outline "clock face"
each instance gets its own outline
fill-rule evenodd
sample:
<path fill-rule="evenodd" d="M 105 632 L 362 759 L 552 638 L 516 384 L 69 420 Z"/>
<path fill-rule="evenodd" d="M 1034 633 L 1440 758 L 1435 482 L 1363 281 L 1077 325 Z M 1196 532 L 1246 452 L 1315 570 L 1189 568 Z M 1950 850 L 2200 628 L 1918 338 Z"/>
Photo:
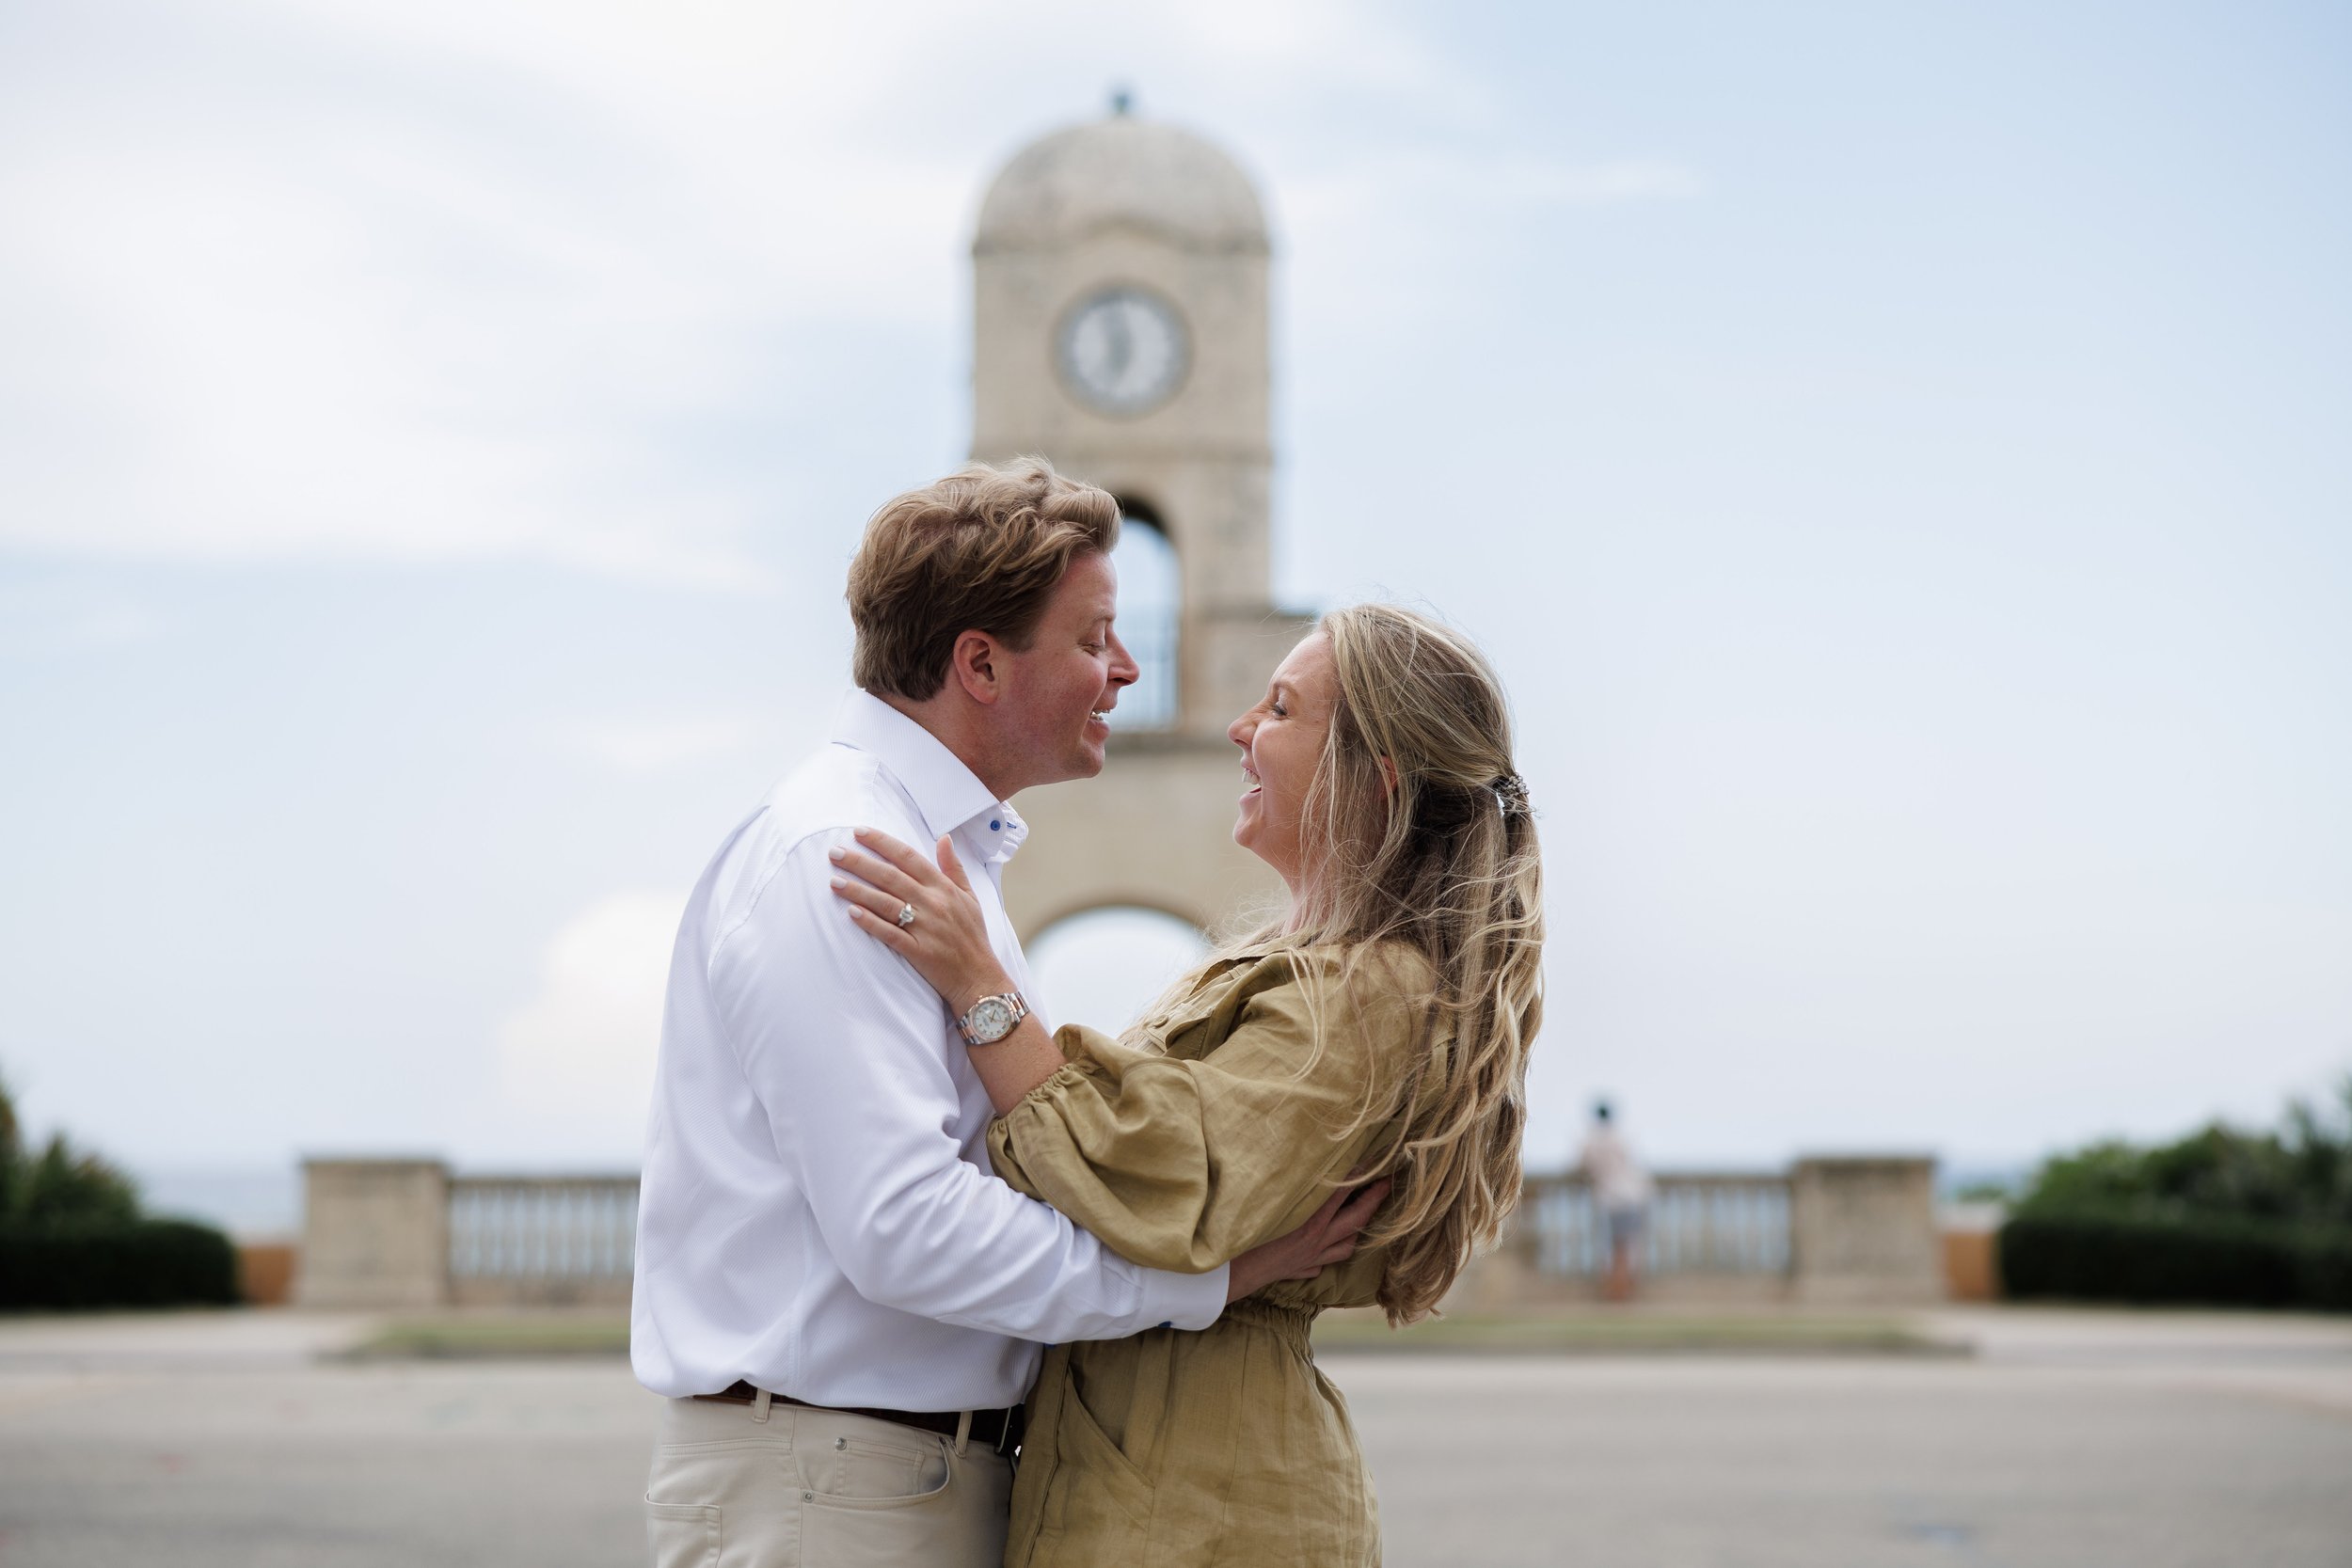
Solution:
<path fill-rule="evenodd" d="M 1111 416 L 1136 416 L 1159 407 L 1179 388 L 1188 366 L 1188 341 L 1184 322 L 1173 304 L 1158 293 L 1135 285 L 1114 285 L 1086 295 L 1064 315 L 1058 334 L 1057 357 L 1063 379 L 1079 400 L 1097 411 Z"/>

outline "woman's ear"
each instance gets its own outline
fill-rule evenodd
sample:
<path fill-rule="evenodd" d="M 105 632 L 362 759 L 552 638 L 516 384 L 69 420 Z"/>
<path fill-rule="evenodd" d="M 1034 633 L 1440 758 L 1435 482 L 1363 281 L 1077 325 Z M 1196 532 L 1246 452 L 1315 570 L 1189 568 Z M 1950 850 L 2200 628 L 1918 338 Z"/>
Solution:
<path fill-rule="evenodd" d="M 1398 774 L 1392 757 L 1382 755 L 1375 759 L 1381 777 L 1384 799 L 1393 799 L 1398 789 Z"/>

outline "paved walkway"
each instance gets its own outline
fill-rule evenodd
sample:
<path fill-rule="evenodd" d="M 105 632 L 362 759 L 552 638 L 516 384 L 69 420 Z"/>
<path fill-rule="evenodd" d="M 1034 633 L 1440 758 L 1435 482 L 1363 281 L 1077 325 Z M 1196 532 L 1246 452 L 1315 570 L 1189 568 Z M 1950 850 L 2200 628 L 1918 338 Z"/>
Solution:
<path fill-rule="evenodd" d="M 1327 1355 L 1324 1366 L 1349 1397 L 1380 1487 L 1391 1564 L 1508 1568 L 1533 1564 L 2038 1568 L 2344 1567 L 2352 1547 L 2352 1320 L 2004 1311 L 1935 1313 L 1935 1327 L 1979 1347 L 1974 1359 Z M 253 1314 L 0 1322 L 0 1564 L 6 1567 L 405 1568 L 421 1564 L 641 1565 L 637 1506 L 656 1402 L 614 1362 L 345 1364 L 311 1359 L 363 1334 L 366 1320 Z"/>

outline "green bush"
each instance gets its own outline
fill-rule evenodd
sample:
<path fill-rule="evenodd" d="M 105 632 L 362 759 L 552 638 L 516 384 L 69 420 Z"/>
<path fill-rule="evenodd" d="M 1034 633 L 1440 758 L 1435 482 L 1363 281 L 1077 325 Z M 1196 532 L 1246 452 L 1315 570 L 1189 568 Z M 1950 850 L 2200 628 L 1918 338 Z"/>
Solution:
<path fill-rule="evenodd" d="M 203 1225 L 140 1218 L 135 1184 L 100 1157 L 74 1149 L 60 1133 L 37 1153 L 28 1150 L 6 1085 L 0 1083 L 0 1310 L 232 1305 L 238 1298 L 236 1256 L 227 1236 Z"/>
<path fill-rule="evenodd" d="M 2328 1233 L 2312 1238 L 2305 1245 L 2299 1263 L 2299 1275 L 2302 1285 L 2301 1305 L 2330 1311 L 2352 1311 L 2352 1231 Z"/>
<path fill-rule="evenodd" d="M 2338 1086 L 2333 1105 L 2291 1101 L 2280 1130 L 2249 1131 L 2216 1123 L 2170 1144 L 2143 1148 L 2113 1140 L 2046 1160 L 2017 1201 L 2019 1213 L 2112 1214 L 2153 1219 L 2232 1217 L 2352 1228 L 2352 1077 Z"/>
<path fill-rule="evenodd" d="M 134 1220 L 0 1225 L 0 1309 L 56 1309 L 230 1305 L 238 1300 L 236 1256 L 229 1238 L 210 1227 L 176 1221 Z"/>
<path fill-rule="evenodd" d="M 1999 1259 L 2004 1291 L 2010 1297 L 2119 1301 L 2137 1303 L 2352 1310 L 2352 1229 L 2220 1216 L 2153 1217 L 2110 1213 L 2030 1212 L 2011 1219 L 1999 1233 Z"/>

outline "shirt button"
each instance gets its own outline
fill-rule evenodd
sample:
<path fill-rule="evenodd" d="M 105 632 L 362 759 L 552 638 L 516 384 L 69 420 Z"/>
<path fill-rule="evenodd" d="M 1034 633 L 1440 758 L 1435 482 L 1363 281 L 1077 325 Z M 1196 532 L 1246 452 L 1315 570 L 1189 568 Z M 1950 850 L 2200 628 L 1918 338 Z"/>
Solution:
<path fill-rule="evenodd" d="M 1002 831 L 1002 825 L 1001 820 L 995 819 L 992 819 L 990 826 L 991 832 L 998 832 Z"/>

